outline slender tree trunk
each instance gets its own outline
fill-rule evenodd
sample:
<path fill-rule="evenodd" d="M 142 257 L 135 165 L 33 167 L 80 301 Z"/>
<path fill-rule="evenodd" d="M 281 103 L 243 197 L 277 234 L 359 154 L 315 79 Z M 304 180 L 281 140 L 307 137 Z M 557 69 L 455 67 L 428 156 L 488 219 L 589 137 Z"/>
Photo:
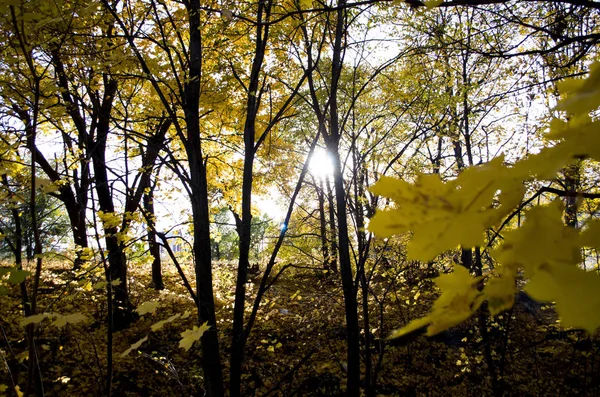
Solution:
<path fill-rule="evenodd" d="M 337 233 L 336 222 L 334 195 L 330 184 L 329 179 L 326 175 L 325 180 L 325 184 L 327 188 L 328 211 L 329 219 L 330 252 L 329 267 L 331 270 L 337 273 L 338 269 L 337 261 L 338 255 Z"/>
<path fill-rule="evenodd" d="M 147 234 L 149 253 L 153 256 L 152 269 L 152 287 L 158 290 L 164 289 L 164 285 L 162 275 L 162 270 L 160 252 L 160 247 L 156 240 L 155 223 L 154 198 L 154 189 L 155 185 L 151 185 L 148 189 L 148 192 L 144 194 L 143 200 L 144 208 L 147 214 L 147 221 L 148 223 Z"/>
<path fill-rule="evenodd" d="M 330 268 L 331 261 L 329 255 L 329 251 L 327 235 L 327 221 L 325 211 L 325 196 L 323 190 L 323 184 L 321 180 L 318 181 L 318 187 L 317 182 L 313 177 L 313 181 L 317 188 L 316 190 L 319 208 L 320 233 L 321 241 L 321 247 L 323 258 L 323 268 L 332 271 L 334 270 Z"/>
<path fill-rule="evenodd" d="M 230 361 L 230 397 L 237 397 L 241 396 L 241 379 L 245 345 L 244 330 L 244 317 L 246 298 L 246 285 L 248 277 L 249 259 L 252 225 L 252 216 L 251 212 L 253 177 L 253 168 L 256 151 L 255 143 L 256 129 L 255 123 L 259 108 L 261 95 L 259 91 L 260 75 L 264 59 L 269 31 L 269 25 L 262 23 L 269 20 L 271 1 L 267 0 L 258 4 L 254 57 L 251 68 L 246 106 L 246 118 L 244 128 L 244 163 L 242 187 L 242 209 L 241 220 L 238 225 L 239 240 L 239 257 L 235 295 L 233 319 L 232 342 Z"/>
<path fill-rule="evenodd" d="M 339 260 L 343 292 L 344 296 L 347 338 L 347 387 L 346 394 L 350 397 L 358 397 L 360 393 L 360 344 L 356 294 L 349 248 L 350 244 L 348 231 L 346 199 L 339 148 L 341 133 L 339 124 L 338 103 L 337 98 L 339 81 L 342 68 L 342 41 L 345 34 L 346 21 L 345 10 L 345 0 L 340 0 L 336 16 L 335 37 L 332 58 L 332 76 L 329 107 L 330 119 L 329 134 L 326 138 L 327 147 L 332 158 L 333 168 L 333 178 L 335 194 L 338 226 Z"/>
<path fill-rule="evenodd" d="M 191 199 L 194 230 L 194 242 L 193 247 L 195 263 L 197 305 L 199 323 L 208 323 L 210 329 L 204 333 L 201 343 L 202 355 L 202 365 L 207 395 L 211 397 L 220 397 L 224 395 L 223 379 L 215 311 L 213 290 L 209 206 L 206 170 L 201 146 L 199 117 L 200 82 L 202 69 L 202 43 L 200 19 L 200 0 L 191 0 L 186 4 L 189 21 L 189 77 L 186 82 L 184 90 L 184 109 L 187 133 L 186 149 L 191 179 L 190 186 L 192 195 Z"/>
<path fill-rule="evenodd" d="M 95 187 L 98 199 L 98 205 L 100 210 L 107 214 L 113 214 L 115 210 L 106 166 L 106 148 L 109 129 L 109 123 L 113 100 L 117 90 L 117 85 L 116 81 L 105 75 L 105 88 L 104 97 L 98 115 L 97 140 L 87 143 L 94 169 Z M 129 298 L 127 278 L 127 267 L 126 258 L 122 244 L 117 239 L 118 227 L 104 227 L 106 249 L 108 253 L 109 271 L 111 275 L 111 280 L 121 282 L 114 289 L 113 306 L 114 310 L 113 317 L 115 330 L 120 330 L 128 327 L 133 319 L 133 308 Z"/>
<path fill-rule="evenodd" d="M 365 213 L 363 203 L 363 199 L 365 199 L 365 178 L 366 172 L 364 163 L 355 143 L 352 147 L 353 164 L 354 216 L 356 227 L 356 234 L 358 246 L 358 262 L 356 266 L 361 289 L 362 299 L 361 303 L 363 316 L 363 329 L 365 340 L 364 350 L 365 372 L 365 393 L 367 397 L 374 397 L 373 373 L 371 353 L 371 337 L 370 324 L 369 301 L 369 282 L 366 276 L 366 266 L 370 245 L 367 241 L 367 237 L 364 230 L 365 222 Z"/>
<path fill-rule="evenodd" d="M 565 191 L 572 194 L 565 196 L 565 222 L 569 227 L 577 228 L 578 224 L 578 205 L 576 193 L 579 187 L 580 181 L 580 175 L 581 161 L 578 160 L 577 162 L 564 168 L 563 172 L 565 179 Z"/>
<path fill-rule="evenodd" d="M 359 396 L 360 392 L 360 343 L 356 293 L 352 271 L 352 266 L 349 249 L 349 243 L 346 204 L 346 197 L 341 169 L 341 165 L 338 147 L 338 142 L 332 141 L 328 146 L 329 152 L 333 160 L 333 167 L 334 171 L 333 176 L 336 199 L 338 228 L 339 256 L 339 261 L 345 307 L 346 326 L 347 336 L 347 396 Z"/>

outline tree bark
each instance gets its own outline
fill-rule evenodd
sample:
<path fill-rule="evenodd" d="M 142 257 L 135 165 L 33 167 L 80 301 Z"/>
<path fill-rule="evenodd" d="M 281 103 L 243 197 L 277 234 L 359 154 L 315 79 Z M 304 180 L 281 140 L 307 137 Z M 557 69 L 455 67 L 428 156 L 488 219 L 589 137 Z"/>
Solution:
<path fill-rule="evenodd" d="M 260 75 L 265 54 L 269 31 L 269 24 L 262 24 L 269 19 L 271 4 L 271 0 L 258 2 L 256 32 L 254 54 L 249 80 L 246 105 L 246 118 L 244 128 L 244 162 L 242 188 L 242 211 L 240 221 L 238 225 L 239 241 L 239 257 L 235 295 L 233 319 L 232 342 L 230 361 L 230 397 L 237 397 L 241 396 L 241 379 L 245 345 L 244 330 L 244 317 L 246 298 L 246 285 L 248 277 L 249 259 L 251 240 L 252 220 L 251 205 L 252 201 L 253 169 L 257 147 L 255 143 L 256 131 L 256 118 L 259 110 L 261 93 L 259 91 Z"/>
<path fill-rule="evenodd" d="M 200 0 L 191 0 L 186 5 L 189 22 L 189 77 L 186 82 L 184 90 L 184 110 L 186 125 L 187 139 L 185 143 L 190 173 L 191 200 L 194 230 L 194 241 L 193 248 L 195 264 L 197 304 L 199 323 L 208 323 L 210 329 L 205 332 L 201 340 L 202 364 L 207 395 L 211 397 L 220 397 L 224 395 L 223 379 L 216 320 L 213 290 L 209 207 L 206 171 L 201 145 L 199 118 L 200 83 L 202 67 L 202 44 L 200 20 Z"/>
<path fill-rule="evenodd" d="M 162 270 L 160 252 L 160 246 L 156 240 L 155 224 L 154 197 L 154 189 L 155 185 L 151 185 L 148 189 L 147 193 L 145 193 L 143 198 L 144 210 L 148 216 L 146 218 L 148 223 L 147 234 L 149 254 L 153 256 L 152 269 L 152 287 L 157 290 L 161 290 L 164 289 L 164 285 L 162 275 Z"/>
<path fill-rule="evenodd" d="M 105 74 L 105 88 L 103 100 L 99 110 L 96 131 L 96 140 L 90 141 L 87 145 L 94 169 L 95 187 L 98 199 L 98 205 L 100 210 L 107 214 L 113 214 L 115 210 L 106 165 L 106 146 L 110 126 L 109 121 L 113 102 L 117 89 L 117 82 Z M 113 281 L 119 280 L 121 284 L 114 286 L 113 307 L 114 330 L 120 330 L 128 327 L 133 319 L 133 308 L 129 298 L 127 278 L 127 265 L 123 247 L 117 237 L 118 227 L 104 227 L 106 249 L 108 253 L 109 271 Z"/>
<path fill-rule="evenodd" d="M 319 208 L 320 233 L 321 241 L 321 249 L 323 257 L 323 265 L 324 269 L 334 271 L 330 266 L 330 259 L 327 234 L 327 221 L 325 211 L 325 196 L 323 190 L 323 184 L 321 180 L 318 181 L 318 187 L 317 182 L 313 177 L 313 181 L 316 187 L 316 190 Z"/>
<path fill-rule="evenodd" d="M 330 120 L 329 134 L 325 136 L 326 145 L 332 158 L 333 168 L 333 178 L 336 202 L 338 227 L 339 261 L 345 307 L 347 339 L 347 387 L 346 394 L 350 397 L 358 397 L 360 393 L 360 345 L 356 293 L 352 271 L 352 266 L 349 249 L 349 239 L 347 219 L 346 198 L 339 148 L 341 133 L 339 124 L 338 103 L 337 98 L 339 81 L 342 69 L 342 41 L 345 34 L 346 18 L 344 9 L 345 0 L 340 0 L 339 4 L 340 8 L 336 14 L 335 38 L 332 57 L 332 76 L 329 106 Z"/>

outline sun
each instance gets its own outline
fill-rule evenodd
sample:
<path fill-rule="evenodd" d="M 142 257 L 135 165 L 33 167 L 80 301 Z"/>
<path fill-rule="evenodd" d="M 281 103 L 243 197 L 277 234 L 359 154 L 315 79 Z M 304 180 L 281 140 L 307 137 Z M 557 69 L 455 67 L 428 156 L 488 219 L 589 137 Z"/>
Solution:
<path fill-rule="evenodd" d="M 320 148 L 316 148 L 313 154 L 309 165 L 309 169 L 312 175 L 320 179 L 325 179 L 326 177 L 330 177 L 333 173 L 333 165 L 331 157 L 325 149 Z"/>

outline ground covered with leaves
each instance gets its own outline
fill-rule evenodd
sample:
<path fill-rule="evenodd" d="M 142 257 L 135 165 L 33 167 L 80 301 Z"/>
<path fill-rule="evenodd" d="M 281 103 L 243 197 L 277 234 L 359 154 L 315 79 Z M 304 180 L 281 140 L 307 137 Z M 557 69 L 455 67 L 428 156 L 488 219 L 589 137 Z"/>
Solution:
<path fill-rule="evenodd" d="M 344 396 L 346 343 L 342 294 L 337 275 L 296 269 L 283 276 L 266 295 L 247 346 L 243 380 L 243 394 L 249 396 Z M 494 395 L 478 317 L 432 338 L 413 334 L 396 341 L 384 341 L 391 331 L 426 313 L 436 294 L 434 284 L 427 278 L 408 278 L 403 270 L 379 274 L 371 282 L 369 308 L 371 335 L 362 334 L 362 346 L 369 342 L 376 394 L 382 396 L 471 396 Z M 519 294 L 515 307 L 487 323 L 491 355 L 501 388 L 507 396 L 600 395 L 600 340 L 579 331 L 560 329 L 551 306 L 543 306 Z M 151 301 L 156 309 L 143 315 L 128 329 L 115 333 L 113 347 L 114 366 L 112 396 L 203 396 L 203 380 L 197 341 L 188 351 L 180 347 L 182 334 L 196 325 L 194 305 L 176 273 L 167 266 L 165 277 L 166 290 L 158 291 L 150 288 L 149 269 L 141 267 L 131 269 L 132 296 L 136 305 Z M 39 312 L 83 315 L 86 319 L 58 327 L 48 318 L 35 327 L 46 396 L 106 395 L 107 351 L 106 298 L 101 273 L 95 268 L 76 274 L 64 265 L 53 263 L 47 265 L 40 284 Z M 28 358 L 19 289 L 15 286 L 8 295 L 0 296 L 2 338 L 0 344 L 2 362 L 0 395 L 11 395 L 12 387 L 26 384 Z M 216 269 L 217 317 L 226 378 L 234 291 L 232 267 L 220 263 Z M 248 298 L 253 299 L 257 285 L 256 279 L 248 285 Z M 366 352 L 363 347 L 363 372 Z"/>

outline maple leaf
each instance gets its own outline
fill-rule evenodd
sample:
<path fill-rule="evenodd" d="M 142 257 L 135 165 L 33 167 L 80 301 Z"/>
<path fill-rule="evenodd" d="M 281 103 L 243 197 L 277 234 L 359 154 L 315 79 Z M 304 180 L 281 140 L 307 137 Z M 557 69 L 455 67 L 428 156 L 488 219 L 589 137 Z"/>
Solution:
<path fill-rule="evenodd" d="M 388 177 L 383 177 L 369 189 L 375 194 L 394 200 L 395 208 L 378 211 L 369 223 L 369 230 L 383 238 L 412 231 L 414 236 L 406 249 L 411 259 L 429 261 L 439 254 L 460 245 L 467 247 L 482 245 L 484 241 L 484 231 L 498 222 L 520 202 L 524 193 L 522 182 L 507 168 L 503 166 L 503 158 L 499 157 L 484 165 L 468 168 L 454 180 L 444 183 L 437 174 L 419 176 L 414 184 Z"/>
<path fill-rule="evenodd" d="M 164 320 L 159 321 L 154 324 L 151 326 L 151 330 L 155 332 L 161 329 L 167 324 L 172 322 L 177 319 L 181 317 L 181 314 L 176 314 Z"/>
<path fill-rule="evenodd" d="M 49 313 L 40 313 L 42 314 L 38 314 L 26 317 L 20 320 L 20 325 L 24 327 L 30 324 L 35 324 L 39 323 L 45 319 L 49 317 L 52 317 L 53 315 Z"/>
<path fill-rule="evenodd" d="M 441 293 L 439 297 L 434 303 L 431 313 L 425 317 L 414 320 L 404 327 L 392 332 L 388 339 L 394 339 L 410 333 L 428 324 L 427 333 L 429 337 L 437 334 L 462 322 L 471 316 L 479 307 L 483 301 L 482 295 L 473 285 L 482 279 L 479 277 L 472 277 L 467 269 L 459 265 L 454 265 L 454 272 L 441 275 L 435 279 L 436 286 L 441 289 Z"/>
<path fill-rule="evenodd" d="M 590 72 L 587 78 L 583 79 L 579 78 L 569 78 L 557 83 L 557 87 L 561 93 L 566 96 L 557 104 L 557 109 L 566 111 L 572 114 L 586 114 L 593 110 L 597 109 L 600 105 L 600 62 L 595 62 L 590 67 Z"/>
<path fill-rule="evenodd" d="M 559 263 L 547 263 L 540 267 L 531 278 L 524 291 L 534 299 L 543 302 L 555 302 L 555 307 L 564 327 L 581 328 L 592 334 L 600 327 L 600 275 L 584 271 L 577 266 Z"/>
<path fill-rule="evenodd" d="M 498 276 L 490 278 L 487 282 L 484 289 L 484 296 L 488 303 L 487 307 L 491 315 L 494 316 L 512 307 L 514 303 L 515 295 L 517 291 L 516 282 L 516 268 L 510 268 L 507 266 L 501 266 L 498 272 Z"/>
<path fill-rule="evenodd" d="M 547 206 L 537 206 L 525 212 L 525 221 L 522 227 L 505 233 L 504 238 L 504 244 L 494 251 L 493 256 L 500 262 L 506 265 L 518 265 L 524 268 L 530 277 L 537 268 L 549 262 L 576 265 L 581 261 L 579 234 L 575 229 L 565 226 L 562 219 L 563 205 L 559 199 Z"/>
<path fill-rule="evenodd" d="M 128 355 L 134 350 L 138 349 L 144 342 L 148 340 L 148 335 L 145 336 L 145 337 L 132 344 L 129 348 L 120 355 L 122 358 Z"/>
<path fill-rule="evenodd" d="M 57 327 L 62 327 L 70 323 L 70 324 L 74 324 L 85 321 L 87 317 L 80 313 L 72 313 L 74 314 L 64 315 L 60 315 L 50 324 Z"/>
<path fill-rule="evenodd" d="M 31 276 L 31 272 L 13 267 L 10 271 L 10 275 L 8 279 L 8 282 L 12 284 L 19 284 L 23 282 L 30 274 Z"/>
<path fill-rule="evenodd" d="M 179 343 L 179 347 L 184 349 L 187 351 L 191 348 L 194 343 L 199 340 L 202 336 L 210 327 L 207 322 L 198 327 L 194 325 L 193 329 L 184 331 L 180 334 L 182 338 Z"/>
<path fill-rule="evenodd" d="M 148 313 L 150 313 L 154 314 L 159 305 L 159 302 L 153 302 L 147 301 L 149 302 L 144 302 L 138 306 L 136 310 L 135 311 L 140 315 L 144 315 Z"/>
<path fill-rule="evenodd" d="M 596 219 L 587 222 L 585 230 L 581 234 L 581 245 L 597 249 L 600 249 L 600 220 Z"/>

